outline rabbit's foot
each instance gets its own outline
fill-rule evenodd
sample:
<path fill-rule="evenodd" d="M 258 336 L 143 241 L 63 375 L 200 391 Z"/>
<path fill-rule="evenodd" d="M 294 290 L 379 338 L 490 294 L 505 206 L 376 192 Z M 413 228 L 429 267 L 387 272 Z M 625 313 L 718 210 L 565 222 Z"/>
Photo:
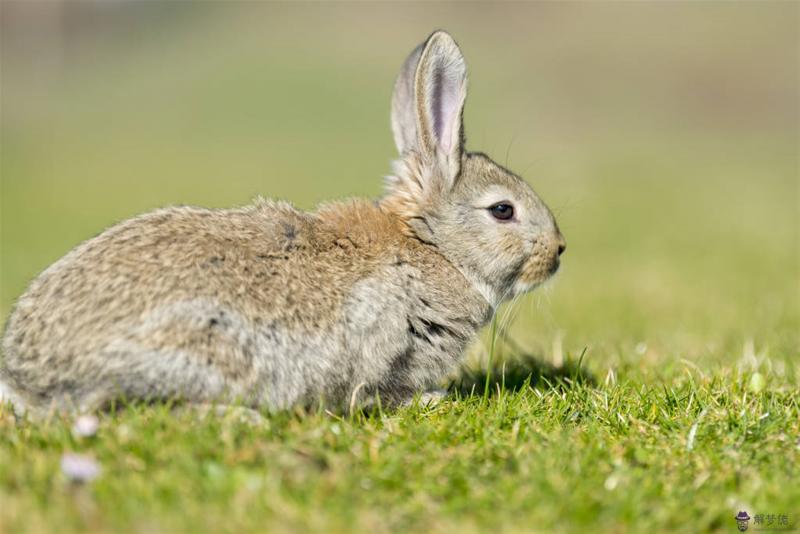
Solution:
<path fill-rule="evenodd" d="M 444 400 L 447 395 L 447 391 L 440 389 L 435 389 L 433 390 L 429 390 L 408 399 L 401 404 L 405 407 L 412 406 L 416 403 L 420 406 L 435 406 Z"/>

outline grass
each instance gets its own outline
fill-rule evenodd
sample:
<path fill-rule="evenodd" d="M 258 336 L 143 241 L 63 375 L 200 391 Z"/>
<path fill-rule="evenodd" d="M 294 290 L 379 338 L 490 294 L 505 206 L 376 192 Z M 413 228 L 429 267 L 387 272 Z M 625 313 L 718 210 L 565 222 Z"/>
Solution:
<path fill-rule="evenodd" d="M 259 195 L 287 198 L 308 209 L 323 199 L 354 195 L 375 197 L 393 151 L 387 121 L 390 86 L 404 53 L 435 26 L 449 28 L 462 43 L 472 77 L 465 119 L 469 148 L 483 150 L 526 177 L 554 210 L 569 245 L 556 281 L 498 313 L 496 322 L 476 341 L 442 404 L 343 417 L 324 413 L 272 413 L 261 426 L 152 406 L 130 406 L 102 416 L 95 437 L 77 437 L 70 419 L 34 424 L 14 421 L 8 408 L 0 408 L 0 532 L 377 531 L 735 531 L 735 513 L 784 515 L 800 529 L 800 303 L 796 10 L 791 3 L 618 4 L 604 3 L 515 5 L 374 5 L 182 4 L 149 2 L 122 14 L 50 42 L 60 53 L 50 57 L 30 43 L 49 43 L 28 25 L 3 25 L 0 146 L 0 313 L 4 318 L 31 278 L 83 239 L 124 218 L 165 204 L 236 205 Z M 59 465 L 65 451 L 93 456 L 103 473 L 87 485 L 69 482 Z"/>
<path fill-rule="evenodd" d="M 103 417 L 98 435 L 79 439 L 70 434 L 69 420 L 17 427 L 5 412 L 1 430 L 6 437 L 0 458 L 4 526 L 6 531 L 87 531 L 329 531 L 422 529 L 428 531 L 541 531 L 624 530 L 733 531 L 735 508 L 795 516 L 800 490 L 793 482 L 800 455 L 800 396 L 795 385 L 758 388 L 754 370 L 706 376 L 688 368 L 679 378 L 653 383 L 609 378 L 594 384 L 568 377 L 493 389 L 491 395 L 455 396 L 434 407 L 416 406 L 386 414 L 372 413 L 343 418 L 320 413 L 291 413 L 268 417 L 266 425 L 253 427 L 235 420 L 178 415 L 164 407 L 131 407 Z M 88 487 L 72 484 L 59 474 L 58 460 L 64 451 L 82 451 L 94 456 L 102 466 L 103 475 Z"/>

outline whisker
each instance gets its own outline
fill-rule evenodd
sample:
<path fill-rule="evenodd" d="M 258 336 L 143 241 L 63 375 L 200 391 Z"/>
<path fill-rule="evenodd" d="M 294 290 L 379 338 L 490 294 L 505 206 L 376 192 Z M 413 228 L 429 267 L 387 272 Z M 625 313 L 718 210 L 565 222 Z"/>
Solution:
<path fill-rule="evenodd" d="M 502 302 L 504 302 L 506 297 L 512 289 L 512 286 L 509 286 L 505 291 L 499 301 L 497 305 L 493 307 L 492 314 L 490 320 L 490 324 L 494 325 L 492 336 L 491 336 L 489 341 L 490 347 L 494 347 L 496 342 L 496 322 L 497 314 Z M 493 356 L 493 349 L 486 350 L 488 355 L 487 360 L 490 364 Z"/>
<path fill-rule="evenodd" d="M 508 162 L 511 148 L 518 135 L 517 133 L 514 133 L 510 141 L 506 151 L 505 158 L 504 166 L 507 168 L 509 167 L 509 163 Z"/>

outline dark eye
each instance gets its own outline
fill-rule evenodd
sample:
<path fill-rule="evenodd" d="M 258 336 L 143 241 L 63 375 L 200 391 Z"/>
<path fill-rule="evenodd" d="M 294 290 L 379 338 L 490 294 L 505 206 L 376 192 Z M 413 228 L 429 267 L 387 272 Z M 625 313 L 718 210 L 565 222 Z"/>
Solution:
<path fill-rule="evenodd" d="M 494 218 L 504 221 L 510 220 L 514 214 L 514 209 L 512 205 L 505 202 L 501 202 L 489 207 L 489 209 Z"/>

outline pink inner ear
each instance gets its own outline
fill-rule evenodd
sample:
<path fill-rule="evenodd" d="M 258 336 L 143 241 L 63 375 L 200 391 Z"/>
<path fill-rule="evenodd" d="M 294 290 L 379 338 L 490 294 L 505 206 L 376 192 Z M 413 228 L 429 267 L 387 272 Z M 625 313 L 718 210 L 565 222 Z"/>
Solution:
<path fill-rule="evenodd" d="M 437 69 L 434 75 L 431 102 L 433 121 L 433 131 L 438 145 L 447 153 L 452 149 L 453 136 L 459 111 L 459 102 L 458 98 L 459 86 L 457 81 L 446 75 L 445 71 Z"/>

